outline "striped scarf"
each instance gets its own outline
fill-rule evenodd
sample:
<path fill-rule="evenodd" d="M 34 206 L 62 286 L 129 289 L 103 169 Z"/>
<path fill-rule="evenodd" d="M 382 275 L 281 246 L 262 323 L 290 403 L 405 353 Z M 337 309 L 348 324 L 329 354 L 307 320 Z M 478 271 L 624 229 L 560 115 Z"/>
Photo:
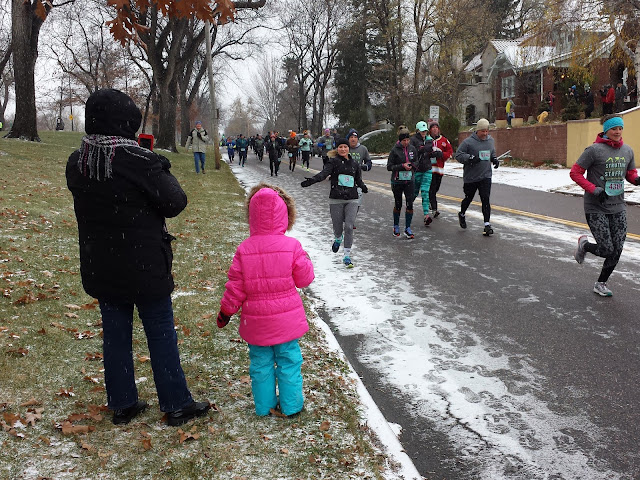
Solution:
<path fill-rule="evenodd" d="M 105 180 L 112 177 L 112 163 L 117 147 L 132 146 L 139 146 L 136 141 L 122 137 L 91 134 L 83 137 L 80 149 L 80 153 L 78 161 L 78 167 L 82 175 L 87 176 L 92 179 Z"/>

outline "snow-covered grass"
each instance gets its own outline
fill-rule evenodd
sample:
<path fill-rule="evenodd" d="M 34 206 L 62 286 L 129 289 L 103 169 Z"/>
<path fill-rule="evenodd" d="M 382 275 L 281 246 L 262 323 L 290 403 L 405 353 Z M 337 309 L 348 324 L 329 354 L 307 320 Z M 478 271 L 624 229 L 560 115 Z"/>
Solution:
<path fill-rule="evenodd" d="M 195 175 L 190 154 L 167 154 L 191 202 L 184 213 L 168 222 L 169 230 L 176 236 L 174 270 L 177 286 L 173 298 L 182 362 L 192 393 L 197 400 L 207 399 L 214 405 L 210 414 L 178 429 L 165 426 L 157 402 L 144 334 L 138 321 L 134 329 L 134 354 L 140 397 L 150 402 L 150 408 L 128 426 L 114 427 L 106 410 L 103 372 L 101 363 L 100 314 L 94 301 L 84 293 L 80 282 L 76 226 L 71 197 L 65 186 L 64 170 L 67 156 L 79 142 L 79 134 L 43 133 L 41 144 L 0 139 L 0 283 L 3 293 L 0 304 L 0 478 L 213 478 L 227 479 L 324 478 L 399 478 L 397 465 L 385 454 L 365 420 L 366 407 L 360 401 L 361 385 L 335 347 L 327 343 L 328 333 L 310 310 L 311 330 L 302 340 L 306 402 L 304 412 L 295 419 L 255 416 L 251 395 L 246 344 L 237 337 L 237 320 L 221 331 L 214 325 L 227 269 L 237 245 L 247 234 L 243 204 L 244 192 L 225 164 L 220 172 L 209 168 L 206 175 Z"/>

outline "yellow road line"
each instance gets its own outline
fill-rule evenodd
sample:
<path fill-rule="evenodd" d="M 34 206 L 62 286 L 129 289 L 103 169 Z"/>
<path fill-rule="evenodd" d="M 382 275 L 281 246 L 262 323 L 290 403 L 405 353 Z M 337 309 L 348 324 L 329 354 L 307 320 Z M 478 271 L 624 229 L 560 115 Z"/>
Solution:
<path fill-rule="evenodd" d="M 548 216 L 510 208 L 492 205 L 491 208 L 494 210 L 523 216 L 536 219 L 589 230 L 589 226 L 585 223 L 577 222 Z M 461 198 L 438 194 L 438 197 L 444 199 L 456 202 L 462 202 Z M 368 180 L 366 184 L 373 184 L 380 187 L 386 187 L 386 189 L 390 190 L 390 185 L 384 183 Z M 640 240 L 640 235 L 631 233 L 627 233 L 627 237 L 636 240 Z M 477 206 L 481 206 L 481 202 L 473 201 L 472 204 Z"/>

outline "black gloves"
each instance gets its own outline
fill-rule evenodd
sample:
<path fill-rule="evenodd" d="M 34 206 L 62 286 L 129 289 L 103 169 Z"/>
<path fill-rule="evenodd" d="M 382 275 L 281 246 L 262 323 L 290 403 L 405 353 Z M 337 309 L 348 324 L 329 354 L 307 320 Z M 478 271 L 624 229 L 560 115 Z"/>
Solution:
<path fill-rule="evenodd" d="M 467 162 L 470 165 L 474 165 L 478 163 L 479 163 L 480 160 L 474 155 L 472 155 L 470 154 L 468 159 Z"/>
<path fill-rule="evenodd" d="M 494 169 L 497 169 L 499 166 L 499 161 L 496 157 L 492 157 L 494 158 L 491 158 L 491 162 L 493 163 L 494 167 Z"/>
<path fill-rule="evenodd" d="M 362 189 L 362 192 L 366 194 L 367 192 L 368 194 L 368 189 L 366 185 L 363 185 L 361 189 Z"/>
<path fill-rule="evenodd" d="M 217 325 L 220 329 L 221 328 L 225 327 L 229 322 L 231 318 L 230 316 L 225 314 L 220 310 L 217 317 Z"/>
<path fill-rule="evenodd" d="M 602 205 L 609 197 L 609 196 L 602 187 L 596 187 L 593 192 L 593 194 L 599 201 Z"/>
<path fill-rule="evenodd" d="M 301 187 L 307 187 L 313 184 L 314 183 L 312 178 L 308 177 L 305 177 L 305 180 L 301 182 Z"/>

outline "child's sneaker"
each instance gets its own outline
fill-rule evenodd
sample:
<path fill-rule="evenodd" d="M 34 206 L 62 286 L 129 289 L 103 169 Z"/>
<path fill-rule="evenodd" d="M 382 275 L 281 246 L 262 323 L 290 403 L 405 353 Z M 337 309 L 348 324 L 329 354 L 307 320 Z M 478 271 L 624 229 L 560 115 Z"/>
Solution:
<path fill-rule="evenodd" d="M 582 264 L 585 258 L 587 251 L 586 253 L 585 247 L 588 242 L 587 235 L 581 235 L 578 240 L 578 245 L 574 254 L 574 257 L 578 264 Z"/>
<path fill-rule="evenodd" d="M 460 212 L 458 212 L 459 224 L 461 228 L 466 229 L 467 227 L 465 216 Z"/>
<path fill-rule="evenodd" d="M 399 225 L 394 225 L 393 228 L 393 234 L 395 237 L 399 237 L 400 235 L 400 230 Z"/>
<path fill-rule="evenodd" d="M 605 282 L 596 282 L 594 285 L 593 291 L 601 296 L 606 297 L 610 297 L 612 296 L 612 292 L 607 286 Z"/>
<path fill-rule="evenodd" d="M 345 256 L 343 259 L 343 264 L 344 264 L 346 268 L 353 268 L 354 266 L 354 265 L 349 256 Z"/>
<path fill-rule="evenodd" d="M 406 227 L 404 232 L 405 236 L 409 239 L 414 239 L 414 235 L 410 227 Z"/>

